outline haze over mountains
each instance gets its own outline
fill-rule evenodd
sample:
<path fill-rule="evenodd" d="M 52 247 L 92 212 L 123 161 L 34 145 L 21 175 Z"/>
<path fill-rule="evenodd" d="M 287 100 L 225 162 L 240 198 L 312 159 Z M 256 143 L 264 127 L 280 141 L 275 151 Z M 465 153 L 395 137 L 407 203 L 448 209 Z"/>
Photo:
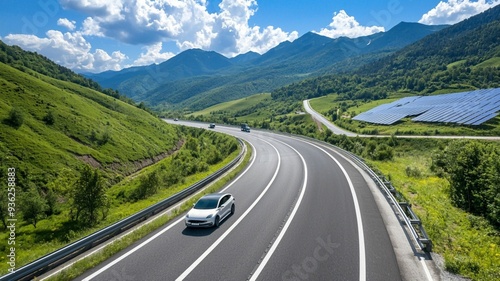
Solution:
<path fill-rule="evenodd" d="M 188 108 L 194 110 L 204 108 L 214 104 L 243 97 L 260 92 L 268 92 L 274 89 L 305 78 L 351 70 L 390 54 L 402 48 L 446 27 L 442 25 L 436 26 L 402 22 L 389 31 L 352 39 L 344 37 L 333 39 L 310 32 L 292 42 L 285 41 L 262 55 L 252 52 L 228 58 L 215 52 L 196 49 L 187 50 L 160 64 L 126 69 L 119 71 L 109 71 L 97 74 L 87 74 L 88 77 L 107 87 L 113 88 L 136 101 L 142 101 L 156 108 Z"/>

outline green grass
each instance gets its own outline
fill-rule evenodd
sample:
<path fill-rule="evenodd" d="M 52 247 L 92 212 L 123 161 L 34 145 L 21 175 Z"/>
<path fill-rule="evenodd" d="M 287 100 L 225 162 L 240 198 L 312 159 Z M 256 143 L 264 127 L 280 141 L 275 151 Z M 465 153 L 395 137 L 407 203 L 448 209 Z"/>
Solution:
<path fill-rule="evenodd" d="M 323 113 L 327 112 L 332 109 L 336 109 L 342 107 L 341 103 L 343 102 L 347 104 L 350 108 L 346 112 L 354 112 L 357 114 L 364 112 L 383 104 L 390 103 L 399 99 L 399 97 L 390 98 L 367 102 L 367 103 L 359 101 L 338 101 L 338 95 L 334 94 L 322 97 L 310 100 L 310 104 L 312 108 L 318 112 L 322 112 Z"/>
<path fill-rule="evenodd" d="M 358 101 L 336 101 L 337 95 L 331 95 L 311 100 L 310 104 L 312 108 L 326 116 L 331 109 L 345 108 L 341 118 L 335 122 L 339 126 L 356 133 L 363 134 L 393 135 L 459 135 L 482 136 L 500 136 L 500 117 L 496 117 L 489 121 L 479 126 L 464 126 L 456 124 L 443 124 L 435 123 L 413 122 L 410 118 L 406 118 L 392 125 L 380 125 L 357 121 L 349 119 L 359 114 L 365 112 L 380 105 L 389 103 L 399 99 L 406 95 L 403 93 L 397 93 L 390 98 L 379 100 L 366 102 Z M 451 88 L 448 92 L 454 92 Z"/>
<path fill-rule="evenodd" d="M 246 166 L 250 160 L 252 152 L 250 146 L 247 146 L 247 152 L 241 164 L 226 176 L 209 187 L 205 191 L 193 197 L 182 205 L 171 214 L 167 216 L 162 216 L 143 226 L 121 238 L 114 241 L 98 252 L 90 256 L 78 261 L 73 265 L 57 274 L 47 279 L 49 281 L 59 281 L 72 280 L 83 273 L 109 258 L 120 251 L 130 246 L 135 242 L 153 231 L 169 222 L 180 214 L 187 211 L 202 195 L 218 191 L 226 184 L 240 173 Z"/>
<path fill-rule="evenodd" d="M 423 222 L 423 226 L 433 242 L 433 251 L 443 256 L 447 270 L 477 280 L 500 280 L 500 232 L 491 227 L 484 219 L 471 215 L 464 211 L 453 206 L 448 192 L 449 184 L 447 180 L 436 176 L 429 170 L 432 151 L 437 148 L 439 141 L 426 140 L 424 146 L 416 141 L 408 141 L 409 145 L 398 148 L 394 161 L 380 162 L 369 162 L 389 178 L 398 191 L 412 204 L 412 208 Z M 405 171 L 407 166 L 420 171 L 421 177 L 409 177 Z"/>
<path fill-rule="evenodd" d="M 460 61 L 456 61 L 451 63 L 447 65 L 447 69 L 450 69 L 456 66 L 460 66 L 464 64 L 467 61 L 465 60 L 458 60 Z"/>
<path fill-rule="evenodd" d="M 204 115 L 208 115 L 214 112 L 226 111 L 233 112 L 241 111 L 252 107 L 262 102 L 266 102 L 266 101 L 271 99 L 271 95 L 268 93 L 258 94 L 254 95 L 244 98 L 232 101 L 221 103 L 210 107 L 200 111 L 194 112 L 189 115 L 193 116 Z"/>
<path fill-rule="evenodd" d="M 0 156 L 4 165 L 23 169 L 34 177 L 45 177 L 47 172 L 53 176 L 64 168 L 75 169 L 83 163 L 78 156 L 89 155 L 101 164 L 103 169 L 110 168 L 113 163 L 122 164 L 151 157 L 172 149 L 180 137 L 176 129 L 155 117 L 133 106 L 83 87 L 43 76 L 39 79 L 0 63 L 0 86 L 2 90 L 0 97 L 0 133 L 0 140 L 8 152 Z M 18 108 L 24 116 L 24 124 L 17 129 L 5 124 L 5 120 L 13 107 Z M 51 111 L 55 118 L 54 124 L 48 125 L 43 120 Z M 106 134 L 109 138 L 106 143 L 99 143 Z"/>
<path fill-rule="evenodd" d="M 117 194 L 124 190 L 132 190 L 139 185 L 140 178 L 138 175 L 130 176 L 126 178 L 118 184 L 110 188 L 107 192 L 108 198 L 112 198 L 112 205 L 110 206 L 109 215 L 92 228 L 81 228 L 74 222 L 69 219 L 69 210 L 65 209 L 58 215 L 54 215 L 49 219 L 41 220 L 34 229 L 33 225 L 24 222 L 18 222 L 16 230 L 16 262 L 18 267 L 39 258 L 64 246 L 73 241 L 90 234 L 104 227 L 120 220 L 156 203 L 188 187 L 213 173 L 227 164 L 238 155 L 239 151 L 235 151 L 223 161 L 210 167 L 207 171 L 187 177 L 180 183 L 166 188 L 160 188 L 158 193 L 143 200 L 131 202 L 122 202 L 117 199 Z M 141 171 L 141 174 L 146 174 L 155 170 L 162 169 L 163 163 L 172 160 L 167 158 Z M 0 258 L 0 272 L 6 272 L 8 266 L 5 260 L 7 254 L 3 254 Z M 8 233 L 0 233 L 0 240 L 7 241 Z M 1 247 L 2 252 L 6 251 L 5 242 Z"/>
<path fill-rule="evenodd" d="M 474 68 L 485 67 L 499 67 L 500 65 L 500 57 L 495 57 L 491 58 L 474 66 Z"/>

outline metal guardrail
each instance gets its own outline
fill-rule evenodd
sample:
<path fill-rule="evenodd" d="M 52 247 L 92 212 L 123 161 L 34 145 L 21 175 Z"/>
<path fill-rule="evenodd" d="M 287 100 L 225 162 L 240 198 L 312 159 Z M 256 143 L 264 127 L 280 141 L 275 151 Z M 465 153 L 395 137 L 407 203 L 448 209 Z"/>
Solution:
<path fill-rule="evenodd" d="M 173 205 L 207 185 L 236 165 L 246 151 L 243 148 L 239 155 L 231 162 L 211 175 L 189 187 L 165 199 L 126 218 L 87 236 L 30 263 L 12 272 L 0 277 L 0 281 L 15 280 L 21 281 L 30 280 L 58 266 L 97 245 L 119 234 L 137 224 Z M 242 140 L 238 139 L 242 147 L 244 147 Z"/>
<path fill-rule="evenodd" d="M 386 194 L 389 199 L 396 208 L 396 212 L 400 214 L 408 228 L 412 236 L 422 250 L 428 252 L 432 252 L 432 242 L 425 230 L 420 220 L 411 208 L 411 204 L 401 201 L 405 200 L 401 194 L 399 194 L 390 181 L 386 180 L 384 176 L 380 176 L 369 167 L 364 161 L 364 160 L 355 154 L 339 147 L 323 141 L 305 136 L 299 136 L 287 133 L 272 131 L 276 133 L 289 136 L 299 137 L 317 142 L 321 142 L 329 146 L 333 146 L 351 159 L 355 161 L 358 166 L 367 172 L 374 181 Z"/>
<path fill-rule="evenodd" d="M 346 153 L 364 170 L 366 171 L 375 182 L 386 194 L 396 208 L 398 213 L 401 215 L 411 234 L 421 249 L 427 252 L 432 252 L 432 241 L 428 236 L 419 218 L 413 211 L 410 203 L 399 201 L 403 198 L 394 187 L 384 176 L 380 176 L 371 169 L 361 158 L 354 154 L 344 150 L 342 150 Z"/>
<path fill-rule="evenodd" d="M 363 159 L 353 153 L 339 147 L 323 141 L 305 136 L 301 136 L 275 131 L 273 133 L 290 136 L 299 137 L 317 142 L 321 142 L 329 146 L 333 146 L 351 159 L 355 161 L 358 166 L 367 172 L 374 181 L 386 194 L 389 199 L 396 208 L 396 212 L 400 214 L 408 228 L 412 236 L 422 250 L 428 252 L 432 252 L 432 242 L 425 230 L 420 220 L 411 208 L 411 204 L 399 200 L 404 200 L 403 196 L 399 194 L 390 181 L 386 180 L 384 176 L 380 176 L 376 173 L 365 163 Z"/>

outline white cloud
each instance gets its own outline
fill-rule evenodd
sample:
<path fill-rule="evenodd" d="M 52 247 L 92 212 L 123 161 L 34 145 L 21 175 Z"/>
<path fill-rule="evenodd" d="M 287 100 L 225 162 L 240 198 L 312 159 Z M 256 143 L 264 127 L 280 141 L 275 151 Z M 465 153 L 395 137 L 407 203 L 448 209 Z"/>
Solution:
<path fill-rule="evenodd" d="M 76 30 L 77 23 L 64 18 L 58 19 L 58 25 L 68 28 L 71 32 L 65 33 L 53 30 L 48 31 L 45 38 L 24 34 L 10 35 L 5 38 L 8 44 L 15 44 L 32 51 L 37 51 L 60 64 L 77 71 L 95 71 L 116 70 L 128 66 L 127 57 L 121 52 L 108 53 L 102 49 L 92 50 L 92 46 L 86 39 L 90 37 L 108 38 L 131 45 L 143 45 L 146 50 L 134 60 L 133 65 L 142 65 L 161 62 L 173 56 L 170 52 L 162 52 L 162 43 L 174 42 L 180 51 L 193 48 L 216 51 L 229 57 L 250 51 L 264 53 L 285 40 L 294 41 L 298 36 L 297 31 L 287 32 L 278 27 L 269 26 L 265 27 L 249 26 L 249 20 L 257 11 L 257 0 L 222 0 L 219 5 L 219 11 L 211 13 L 207 11 L 207 0 L 126 0 L 105 1 L 99 0 L 60 0 L 61 6 L 66 10 L 71 9 L 87 16 L 81 24 L 80 30 Z"/>
<path fill-rule="evenodd" d="M 72 31 L 73 30 L 76 28 L 76 21 L 71 21 L 65 18 L 60 18 L 57 23 L 60 26 L 66 27 L 68 29 Z"/>
<path fill-rule="evenodd" d="M 254 15 L 257 9 L 257 2 L 253 0 L 223 0 L 219 5 L 221 12 L 215 16 L 215 22 L 211 31 L 217 35 L 211 41 L 210 49 L 220 52 L 228 56 L 232 56 L 250 51 L 254 51 L 259 53 L 263 53 L 274 47 L 285 40 L 292 41 L 298 37 L 298 33 L 294 31 L 290 33 L 285 32 L 279 28 L 269 26 L 261 30 L 259 26 L 250 27 L 248 24 L 249 19 Z"/>
<path fill-rule="evenodd" d="M 443 24 L 454 24 L 484 11 L 499 4 L 500 4 L 500 0 L 487 1 L 485 0 L 472 1 L 468 0 L 449 0 L 446 2 L 443 1 L 439 2 L 437 6 L 422 16 L 422 18 L 417 22 L 424 24 L 432 25 Z"/>
<path fill-rule="evenodd" d="M 365 36 L 384 31 L 384 27 L 380 26 L 361 26 L 357 20 L 353 17 L 348 15 L 344 10 L 341 10 L 337 13 L 336 11 L 334 14 L 331 22 L 328 27 L 321 29 L 318 34 L 332 38 L 336 38 L 344 36 L 351 38 L 356 38 L 361 36 Z"/>
<path fill-rule="evenodd" d="M 105 36 L 100 27 L 99 24 L 94 21 L 93 18 L 89 17 L 83 21 L 81 33 L 82 32 L 83 35 L 90 36 L 103 37 Z"/>
<path fill-rule="evenodd" d="M 148 65 L 156 63 L 160 63 L 169 59 L 175 55 L 174 53 L 170 52 L 165 52 L 163 53 L 161 52 L 162 48 L 162 43 L 160 42 L 155 44 L 148 46 L 145 47 L 146 51 L 146 53 L 141 53 L 139 58 L 135 60 L 133 65 L 136 66 L 144 65 Z"/>
<path fill-rule="evenodd" d="M 118 70 L 122 68 L 122 64 L 127 58 L 124 54 L 118 51 L 113 52 L 112 55 L 107 54 L 104 50 L 98 49 L 93 53 L 91 51 L 91 44 L 84 38 L 80 32 L 76 32 L 72 33 L 68 32 L 64 33 L 54 30 L 48 30 L 45 38 L 41 38 L 34 35 L 16 34 L 10 34 L 3 38 L 4 42 L 10 45 L 18 45 L 27 50 L 34 51 L 48 57 L 57 63 L 64 66 L 77 71 L 88 71 L 99 72 L 107 70 Z"/>
<path fill-rule="evenodd" d="M 135 1 L 125 0 L 108 1 L 92 0 L 82 0 L 78 1 L 62 0 L 61 3 L 64 8 L 77 10 L 90 16 L 84 21 L 82 31 L 86 36 L 104 36 L 135 45 L 139 44 L 146 45 L 157 44 L 158 42 L 175 41 L 180 51 L 191 48 L 198 48 L 214 50 L 227 56 L 231 56 L 249 51 L 265 52 L 285 40 L 295 40 L 298 36 L 297 32 L 286 32 L 280 29 L 269 26 L 262 29 L 258 26 L 250 27 L 247 23 L 257 10 L 257 0 L 223 0 L 219 5 L 220 11 L 216 13 L 208 13 L 206 0 L 139 0 Z"/>

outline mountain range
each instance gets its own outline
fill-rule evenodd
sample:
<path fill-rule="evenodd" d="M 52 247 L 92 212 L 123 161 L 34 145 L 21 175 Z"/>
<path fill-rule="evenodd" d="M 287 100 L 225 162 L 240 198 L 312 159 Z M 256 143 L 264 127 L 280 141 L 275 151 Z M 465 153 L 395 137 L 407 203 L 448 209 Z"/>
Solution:
<path fill-rule="evenodd" d="M 196 49 L 187 50 L 162 63 L 147 66 L 127 68 L 120 71 L 111 71 L 95 74 L 85 74 L 89 78 L 98 82 L 101 86 L 116 89 L 122 94 L 138 102 L 143 102 L 158 109 L 173 108 L 182 108 L 190 110 L 198 110 L 218 103 L 236 99 L 260 92 L 268 92 L 274 89 L 308 77 L 348 71 L 391 54 L 400 49 L 446 27 L 445 25 L 432 26 L 415 23 L 402 22 L 388 31 L 352 39 L 344 37 L 333 39 L 309 32 L 292 42 L 285 41 L 261 55 L 254 52 L 250 52 L 229 58 L 215 52 Z"/>

